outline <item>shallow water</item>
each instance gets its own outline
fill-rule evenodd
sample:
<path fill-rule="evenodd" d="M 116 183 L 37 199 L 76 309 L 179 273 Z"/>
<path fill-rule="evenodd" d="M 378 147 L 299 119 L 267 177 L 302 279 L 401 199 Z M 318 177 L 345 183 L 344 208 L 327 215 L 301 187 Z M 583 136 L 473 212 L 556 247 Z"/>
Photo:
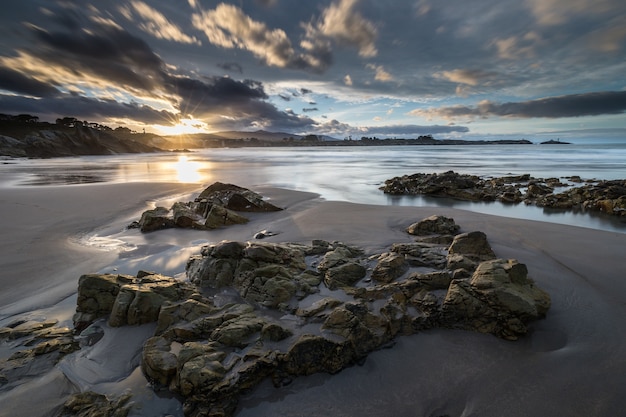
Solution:
<path fill-rule="evenodd" d="M 626 233 L 626 220 L 604 215 L 541 208 L 523 205 L 506 205 L 498 202 L 488 203 L 467 202 L 418 196 L 387 196 L 378 189 L 388 178 L 420 172 L 431 173 L 452 170 L 460 173 L 484 176 L 497 176 L 528 173 L 539 178 L 579 176 L 585 179 L 626 179 L 626 143 L 606 143 L 599 144 L 545 145 L 409 146 L 375 147 L 205 149 L 185 154 L 169 153 L 63 158 L 44 160 L 12 160 L 0 165 L 0 187 L 8 186 L 85 184 L 103 182 L 174 182 L 197 183 L 199 187 L 217 181 L 233 183 L 253 189 L 259 186 L 270 186 L 319 193 L 324 199 L 383 205 L 450 207 L 508 217 L 542 221 Z"/>

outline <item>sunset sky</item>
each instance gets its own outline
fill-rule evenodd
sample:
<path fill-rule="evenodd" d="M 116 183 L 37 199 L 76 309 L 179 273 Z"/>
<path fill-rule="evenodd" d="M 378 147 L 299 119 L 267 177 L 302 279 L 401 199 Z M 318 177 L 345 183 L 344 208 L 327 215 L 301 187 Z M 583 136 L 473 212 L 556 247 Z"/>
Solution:
<path fill-rule="evenodd" d="M 225 2 L 202 0 L 57 1 L 51 0 L 4 0 L 0 19 L 0 113 L 30 113 L 50 122 L 62 116 L 159 133 L 208 132 L 224 130 L 266 130 L 302 134 L 315 133 L 341 138 L 350 136 L 409 137 L 428 133 L 438 138 L 507 135 L 526 137 L 540 134 L 626 137 L 626 2 L 622 0 L 368 0 L 244 0 Z"/>

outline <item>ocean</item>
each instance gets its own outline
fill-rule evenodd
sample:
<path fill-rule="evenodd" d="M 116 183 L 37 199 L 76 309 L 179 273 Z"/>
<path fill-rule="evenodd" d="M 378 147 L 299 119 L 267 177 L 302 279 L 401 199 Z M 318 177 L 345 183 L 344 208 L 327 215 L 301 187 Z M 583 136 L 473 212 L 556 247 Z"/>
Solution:
<path fill-rule="evenodd" d="M 199 187 L 217 181 L 228 182 L 250 188 L 270 186 L 317 193 L 324 199 L 381 205 L 449 207 L 508 217 L 550 222 L 626 233 L 626 220 L 604 215 L 545 209 L 523 205 L 507 205 L 496 202 L 484 203 L 466 202 L 440 198 L 385 195 L 379 188 L 388 178 L 417 173 L 439 173 L 451 170 L 460 173 L 491 177 L 527 173 L 539 178 L 579 176 L 584 179 L 626 179 L 626 141 L 607 141 L 600 143 L 584 142 L 566 145 L 497 145 L 338 147 L 204 149 L 188 153 L 167 153 L 76 157 L 39 160 L 5 160 L 0 166 L 0 186 L 49 186 L 91 184 L 102 182 L 173 182 L 199 183 Z"/>

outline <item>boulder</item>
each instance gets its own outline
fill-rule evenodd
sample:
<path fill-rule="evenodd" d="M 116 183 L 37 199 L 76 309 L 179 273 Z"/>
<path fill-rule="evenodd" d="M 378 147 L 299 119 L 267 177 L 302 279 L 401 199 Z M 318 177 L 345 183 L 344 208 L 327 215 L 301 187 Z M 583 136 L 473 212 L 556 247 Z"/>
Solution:
<path fill-rule="evenodd" d="M 404 255 L 399 254 L 395 252 L 389 252 L 381 255 L 376 266 L 374 268 L 371 275 L 372 279 L 378 282 L 386 283 L 398 278 L 408 271 L 409 267 Z"/>
<path fill-rule="evenodd" d="M 168 386 L 176 375 L 178 363 L 176 355 L 171 352 L 171 342 L 160 336 L 156 336 L 147 340 L 143 346 L 141 366 L 144 373 L 149 379 L 163 386 Z"/>
<path fill-rule="evenodd" d="M 357 356 L 350 341 L 339 341 L 331 340 L 319 335 L 304 334 L 297 339 L 289 348 L 287 352 L 282 356 L 279 366 L 286 373 L 292 375 L 309 375 L 322 372 L 333 374 L 356 362 Z"/>
<path fill-rule="evenodd" d="M 434 215 L 412 224 L 405 230 L 412 235 L 422 236 L 435 234 L 440 235 L 455 235 L 458 231 L 460 227 L 454 223 L 454 219 L 439 215 Z"/>
<path fill-rule="evenodd" d="M 278 211 L 283 210 L 264 200 L 261 195 L 239 186 L 231 184 L 216 182 L 202 191 L 196 199 L 196 203 L 204 201 L 213 204 L 219 205 L 231 210 L 243 212 L 263 212 Z"/>
<path fill-rule="evenodd" d="M 133 281 L 135 278 L 129 275 L 109 274 L 85 274 L 80 277 L 78 283 L 78 289 L 76 313 L 73 318 L 75 328 L 79 331 L 85 328 L 98 318 L 108 315 L 111 311 L 121 287 Z"/>
<path fill-rule="evenodd" d="M 352 286 L 361 279 L 365 277 L 367 272 L 365 267 L 358 263 L 351 261 L 330 268 L 325 271 L 324 280 L 325 285 L 330 289 L 333 290 L 340 288 Z"/>
<path fill-rule="evenodd" d="M 169 216 L 170 212 L 167 208 L 163 207 L 157 207 L 154 209 L 148 210 L 143 213 L 139 222 L 139 227 L 142 232 L 151 232 L 159 230 L 164 229 L 170 228 L 175 226 L 175 221 Z"/>
<path fill-rule="evenodd" d="M 193 210 L 189 203 L 176 202 L 171 209 L 172 215 L 172 219 L 175 226 L 180 228 L 184 228 L 205 229 L 205 221 L 202 215 Z"/>
<path fill-rule="evenodd" d="M 494 259 L 495 255 L 484 232 L 477 231 L 456 235 L 448 250 L 449 255 L 461 255 L 476 261 L 482 261 Z"/>
<path fill-rule="evenodd" d="M 465 280 L 453 280 L 450 285 L 441 309 L 445 316 L 454 323 L 463 323 L 470 328 L 481 332 L 492 333 L 504 338 L 514 340 L 527 331 L 525 324 L 531 321 L 544 317 L 551 304 L 549 294 L 535 286 L 533 281 L 527 277 L 527 267 L 515 260 L 496 259 L 483 262 L 479 265 L 469 281 Z"/>
<path fill-rule="evenodd" d="M 102 394 L 99 394 L 92 391 L 88 391 L 72 395 L 64 404 L 58 415 L 61 417 L 105 417 L 126 417 L 129 413 L 132 405 L 130 401 L 132 397 L 131 394 L 125 394 L 119 397 L 112 399 Z"/>
<path fill-rule="evenodd" d="M 205 218 L 204 226 L 209 229 L 215 229 L 221 227 L 239 224 L 244 224 L 249 221 L 246 217 L 242 216 L 227 208 L 214 203 L 208 210 Z"/>

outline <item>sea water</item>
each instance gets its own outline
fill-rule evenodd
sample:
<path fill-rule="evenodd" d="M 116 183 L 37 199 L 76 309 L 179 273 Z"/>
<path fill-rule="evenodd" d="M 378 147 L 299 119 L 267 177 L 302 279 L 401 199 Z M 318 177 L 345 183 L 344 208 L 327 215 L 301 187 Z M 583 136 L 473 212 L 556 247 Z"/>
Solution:
<path fill-rule="evenodd" d="M 626 142 L 613 140 L 553 145 L 485 145 L 381 146 L 369 147 L 359 146 L 203 149 L 185 153 L 166 153 L 58 158 L 43 160 L 5 160 L 0 166 L 0 186 L 47 186 L 74 184 L 92 184 L 102 182 L 175 182 L 198 183 L 200 187 L 218 181 L 232 183 L 250 188 L 270 186 L 317 193 L 324 199 L 377 205 L 444 206 L 509 217 L 551 222 L 626 233 L 626 220 L 607 215 L 538 208 L 522 204 L 512 205 L 495 202 L 469 202 L 440 198 L 413 196 L 388 196 L 378 189 L 388 178 L 416 173 L 439 173 L 452 170 L 458 173 L 492 177 L 514 174 L 529 174 L 538 178 L 579 176 L 584 179 L 626 179 Z"/>

